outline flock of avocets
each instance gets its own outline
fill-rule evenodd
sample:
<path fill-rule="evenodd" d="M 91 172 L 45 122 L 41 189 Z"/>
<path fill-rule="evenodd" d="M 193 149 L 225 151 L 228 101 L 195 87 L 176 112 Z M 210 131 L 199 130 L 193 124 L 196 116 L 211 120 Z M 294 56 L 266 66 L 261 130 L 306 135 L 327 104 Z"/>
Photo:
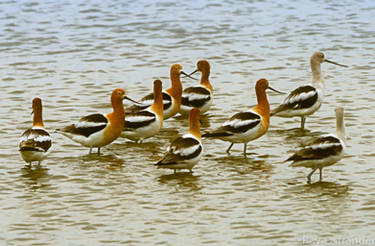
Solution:
<path fill-rule="evenodd" d="M 111 143 L 120 136 L 138 142 L 155 135 L 161 130 L 163 121 L 178 114 L 188 115 L 190 132 L 173 140 L 165 154 L 155 165 L 159 168 L 167 168 L 176 170 L 187 169 L 191 172 L 193 167 L 198 163 L 203 153 L 203 146 L 201 138 L 214 138 L 230 142 L 228 154 L 234 143 L 244 143 L 244 148 L 243 152 L 246 159 L 246 151 L 247 143 L 262 136 L 267 132 L 270 122 L 270 116 L 289 117 L 301 117 L 301 128 L 304 129 L 306 117 L 317 111 L 323 102 L 324 92 L 324 83 L 321 71 L 321 63 L 326 62 L 341 66 L 347 66 L 327 60 L 322 52 L 315 52 L 311 57 L 310 61 L 313 78 L 311 84 L 301 86 L 290 92 L 281 104 L 271 111 L 266 92 L 267 88 L 279 93 L 283 93 L 270 87 L 269 82 L 265 79 L 259 79 L 256 83 L 255 88 L 258 105 L 252 108 L 235 114 L 216 129 L 200 135 L 200 114 L 209 110 L 213 100 L 213 89 L 209 81 L 210 69 L 210 64 L 205 60 L 198 61 L 196 70 L 189 74 L 184 73 L 180 64 L 173 64 L 170 70 L 171 88 L 162 91 L 162 83 L 159 79 L 154 81 L 153 93 L 146 96 L 137 102 L 127 97 L 124 89 L 116 89 L 112 91 L 111 102 L 114 112 L 107 114 L 93 114 L 83 117 L 77 122 L 55 131 L 90 149 L 90 155 L 93 148 L 97 148 L 100 156 L 100 148 Z M 342 107 L 335 107 L 337 134 L 324 135 L 316 139 L 311 144 L 304 147 L 285 161 L 292 161 L 291 166 L 299 166 L 313 169 L 307 176 L 308 182 L 311 183 L 311 176 L 318 168 L 320 172 L 320 182 L 322 178 L 322 168 L 334 164 L 343 157 L 345 144 L 345 133 Z M 33 126 L 24 132 L 19 141 L 19 150 L 23 159 L 31 166 L 36 160 L 39 164 L 46 158 L 50 151 L 52 143 L 50 134 L 45 130 L 42 117 L 42 102 L 40 98 L 34 98 L 32 102 L 33 114 Z M 180 78 L 181 74 L 190 78 L 195 72 L 201 72 L 200 85 L 183 89 Z M 134 103 L 126 113 L 124 108 L 123 99 L 129 100 Z"/>

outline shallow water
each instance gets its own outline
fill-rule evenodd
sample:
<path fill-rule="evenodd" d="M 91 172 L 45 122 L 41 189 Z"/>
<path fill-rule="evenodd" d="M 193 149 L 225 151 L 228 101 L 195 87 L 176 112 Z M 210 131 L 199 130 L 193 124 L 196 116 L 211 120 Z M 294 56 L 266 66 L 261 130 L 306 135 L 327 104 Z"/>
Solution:
<path fill-rule="evenodd" d="M 374 167 L 375 96 L 375 63 L 373 57 L 375 45 L 375 3 L 369 0 L 336 2 L 316 1 L 191 1 L 187 2 L 153 1 L 65 1 L 0 1 L 0 51 L 1 100 L 0 115 L 1 174 L 0 187 L 0 239 L 3 245 L 96 245 L 142 244 L 179 245 L 185 244 L 238 245 L 283 245 L 375 244 L 375 199 L 373 192 L 375 185 Z M 202 123 L 202 130 L 213 129 L 234 112 L 246 109 L 256 103 L 254 89 L 255 81 L 265 76 L 276 89 L 288 91 L 311 80 L 309 57 L 316 50 L 322 50 L 329 59 L 349 65 L 347 69 L 329 64 L 321 65 L 326 81 L 326 101 L 319 111 L 307 120 L 307 132 L 298 131 L 299 119 L 272 118 L 269 133 L 248 145 L 249 159 L 242 158 L 242 145 L 235 145 L 230 156 L 224 153 L 229 144 L 216 140 L 204 140 L 205 155 L 192 174 L 156 169 L 153 165 L 162 155 L 172 138 L 188 130 L 186 119 L 177 117 L 166 121 L 161 133 L 139 145 L 120 139 L 103 149 L 103 156 L 87 155 L 88 150 L 57 134 L 53 134 L 53 153 L 38 167 L 28 168 L 19 155 L 17 145 L 20 134 L 31 125 L 31 99 L 36 96 L 43 98 L 45 126 L 50 131 L 72 122 L 89 113 L 110 111 L 109 96 L 113 88 L 125 88 L 129 97 L 138 99 L 151 89 L 153 79 L 161 78 L 166 88 L 170 86 L 169 75 L 170 64 L 180 63 L 186 72 L 192 72 L 198 59 L 207 59 L 211 64 L 211 79 L 214 89 L 214 104 Z M 306 184 L 307 169 L 289 167 L 284 161 L 294 149 L 315 136 L 335 131 L 334 109 L 336 105 L 344 106 L 348 140 L 346 157 L 332 167 L 324 169 L 324 183 Z M 274 108 L 284 97 L 269 92 L 269 100 Z M 183 79 L 183 86 L 195 85 L 196 81 Z"/>

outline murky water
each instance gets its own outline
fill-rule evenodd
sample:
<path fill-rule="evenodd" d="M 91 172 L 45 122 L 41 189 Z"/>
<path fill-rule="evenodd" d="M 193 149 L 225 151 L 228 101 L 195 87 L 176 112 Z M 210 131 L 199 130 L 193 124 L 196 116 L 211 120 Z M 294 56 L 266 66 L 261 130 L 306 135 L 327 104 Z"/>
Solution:
<path fill-rule="evenodd" d="M 1 78 L 0 131 L 1 178 L 0 183 L 0 240 L 2 245 L 116 245 L 123 244 L 196 245 L 200 244 L 223 245 L 337 245 L 346 243 L 367 245 L 375 244 L 375 165 L 374 135 L 375 129 L 375 63 L 374 59 L 375 37 L 375 4 L 372 0 L 356 1 L 255 1 L 115 1 L 5 1 L 0 1 L 0 74 Z M 50 131 L 72 122 L 89 113 L 110 111 L 109 96 L 113 89 L 119 87 L 126 89 L 129 96 L 137 99 L 149 91 L 155 78 L 161 78 L 165 87 L 169 87 L 169 66 L 179 62 L 187 73 L 193 71 L 198 59 L 207 59 L 212 65 L 211 81 L 214 87 L 214 105 L 203 121 L 202 130 L 213 129 L 236 111 L 243 110 L 256 103 L 254 85 L 257 79 L 265 76 L 276 89 L 288 91 L 311 80 L 309 57 L 316 50 L 324 51 L 328 58 L 350 66 L 345 68 L 327 64 L 321 65 L 327 83 L 325 103 L 317 114 L 307 119 L 307 133 L 298 132 L 299 119 L 272 118 L 269 133 L 248 145 L 249 158 L 245 160 L 242 155 L 242 146 L 236 144 L 230 157 L 225 152 L 228 142 L 204 140 L 205 154 L 192 175 L 157 169 L 152 165 L 161 157 L 173 136 L 188 131 L 186 119 L 179 117 L 165 121 L 163 132 L 139 145 L 120 139 L 103 149 L 103 156 L 87 155 L 88 150 L 57 134 L 53 134 L 53 153 L 40 167 L 27 168 L 16 148 L 20 134 L 31 125 L 31 99 L 36 96 L 43 98 L 45 126 Z M 335 165 L 324 170 L 324 183 L 306 185 L 307 169 L 290 167 L 282 161 L 303 142 L 317 135 L 336 131 L 333 108 L 343 104 L 349 141 L 345 158 Z M 282 100 L 283 96 L 268 93 L 272 107 Z M 194 85 L 195 81 L 183 79 L 183 86 Z"/>

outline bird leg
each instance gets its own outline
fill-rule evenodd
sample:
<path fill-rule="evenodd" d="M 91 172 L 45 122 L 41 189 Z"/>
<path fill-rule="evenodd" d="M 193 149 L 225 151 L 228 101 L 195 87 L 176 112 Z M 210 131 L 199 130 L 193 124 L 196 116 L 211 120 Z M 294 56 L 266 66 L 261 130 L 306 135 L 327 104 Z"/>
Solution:
<path fill-rule="evenodd" d="M 319 168 L 317 167 L 316 167 L 308 174 L 307 178 L 309 185 L 311 182 L 311 177 L 314 172 Z"/>
<path fill-rule="evenodd" d="M 318 168 L 320 169 L 320 183 L 322 180 L 322 168 Z"/>
<path fill-rule="evenodd" d="M 306 117 L 303 117 L 302 115 L 301 120 L 301 129 L 303 130 L 305 125 Z"/>
<path fill-rule="evenodd" d="M 229 155 L 230 150 L 232 147 L 234 143 L 231 143 L 227 150 L 226 151 Z"/>
<path fill-rule="evenodd" d="M 244 143 L 244 148 L 243 153 L 245 158 L 247 158 L 246 147 L 247 149 L 247 143 Z"/>
<path fill-rule="evenodd" d="M 98 152 L 97 153 L 99 157 L 100 155 L 100 147 L 98 147 Z"/>

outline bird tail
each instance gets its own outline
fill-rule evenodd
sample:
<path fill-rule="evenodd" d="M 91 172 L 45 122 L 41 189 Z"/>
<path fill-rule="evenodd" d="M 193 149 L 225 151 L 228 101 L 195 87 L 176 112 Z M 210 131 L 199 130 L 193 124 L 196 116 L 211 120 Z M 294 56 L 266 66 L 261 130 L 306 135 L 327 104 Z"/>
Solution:
<path fill-rule="evenodd" d="M 276 114 L 286 109 L 285 106 L 286 105 L 281 104 L 275 108 L 272 110 L 271 109 L 270 116 L 273 116 L 278 115 Z"/>
<path fill-rule="evenodd" d="M 284 161 L 285 162 L 292 162 L 288 165 L 292 167 L 299 166 L 299 164 L 298 166 L 299 161 L 303 160 L 303 158 L 300 158 L 302 157 L 296 154 L 294 154 Z"/>
<path fill-rule="evenodd" d="M 176 160 L 172 154 L 171 156 L 168 152 L 163 158 L 156 163 L 154 165 L 159 167 L 163 165 L 174 164 L 176 164 Z"/>
<path fill-rule="evenodd" d="M 283 162 L 295 161 L 294 160 L 294 156 L 295 155 L 289 157 L 289 158 L 284 160 Z"/>
<path fill-rule="evenodd" d="M 270 116 L 274 116 L 275 115 L 280 111 L 279 108 L 281 107 L 278 107 L 276 108 L 272 110 L 271 109 Z"/>
<path fill-rule="evenodd" d="M 66 126 L 62 128 L 55 129 L 54 132 L 55 133 L 63 133 L 65 132 L 70 133 L 74 132 L 75 129 L 75 125 L 73 124 Z"/>

